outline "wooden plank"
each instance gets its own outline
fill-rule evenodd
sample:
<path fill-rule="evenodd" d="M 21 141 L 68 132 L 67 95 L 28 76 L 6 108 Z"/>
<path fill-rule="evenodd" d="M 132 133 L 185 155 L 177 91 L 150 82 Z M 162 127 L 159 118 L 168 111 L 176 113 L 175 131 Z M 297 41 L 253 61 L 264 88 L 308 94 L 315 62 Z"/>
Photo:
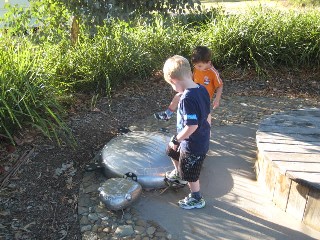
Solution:
<path fill-rule="evenodd" d="M 261 151 L 279 152 L 290 153 L 312 153 L 320 155 L 320 146 L 307 145 L 301 146 L 286 144 L 282 144 L 264 143 L 257 143 L 258 147 Z"/>
<path fill-rule="evenodd" d="M 264 154 L 268 156 L 268 159 L 270 159 L 275 162 L 279 161 L 292 162 L 297 162 L 316 163 L 320 163 L 320 156 L 316 154 L 308 153 L 291 153 L 291 157 L 289 159 L 288 157 L 288 153 L 278 152 L 272 152 L 266 151 Z"/>
<path fill-rule="evenodd" d="M 298 219 L 303 221 L 308 225 L 320 231 L 320 108 L 314 108 L 312 109 L 302 109 L 276 114 L 262 121 L 256 134 L 256 142 L 259 153 L 258 160 L 259 174 L 267 187 L 272 194 L 272 200 L 280 209 L 284 210 Z"/>
<path fill-rule="evenodd" d="M 312 142 L 298 140 L 292 139 L 278 139 L 270 138 L 268 139 L 259 139 L 258 138 L 257 143 L 262 144 L 281 144 L 290 145 L 298 147 L 303 146 L 315 146 L 320 147 L 320 143 L 319 139 L 316 141 L 310 141 Z"/>
<path fill-rule="evenodd" d="M 314 190 L 310 190 L 307 203 L 306 205 L 305 212 L 304 216 L 303 221 L 305 224 L 310 226 L 320 231 L 320 191 Z"/>
<path fill-rule="evenodd" d="M 265 183 L 269 192 L 270 192 L 271 196 L 273 196 L 274 192 L 275 184 L 276 180 L 276 176 L 275 172 L 277 172 L 277 169 L 273 166 L 272 162 L 265 159 L 264 162 L 265 167 L 263 168 L 267 169 L 265 171 Z"/>
<path fill-rule="evenodd" d="M 269 140 L 267 139 L 284 140 L 300 141 L 309 142 L 318 142 L 320 138 L 320 134 L 318 135 L 314 134 L 308 135 L 301 135 L 294 133 L 290 134 L 286 133 L 287 134 L 282 133 L 266 132 L 265 132 L 258 130 L 256 134 L 256 138 L 257 142 L 264 141 Z"/>
<path fill-rule="evenodd" d="M 260 124 L 263 125 L 277 125 L 286 127 L 291 126 L 298 126 L 305 127 L 318 126 L 319 128 L 320 124 L 319 121 L 320 117 L 314 116 L 304 116 L 286 115 L 275 115 L 275 116 L 262 120 L 264 121 Z"/>
<path fill-rule="evenodd" d="M 307 109 L 300 109 L 288 111 L 284 112 L 276 113 L 270 116 L 269 118 L 273 118 L 276 117 L 278 118 L 284 116 L 288 116 L 305 117 L 320 117 L 320 108 L 309 108 Z"/>
<path fill-rule="evenodd" d="M 257 158 L 255 162 L 254 167 L 256 175 L 256 178 L 259 182 L 259 180 L 264 173 L 265 173 L 264 169 L 262 169 L 263 159 L 263 154 L 260 153 L 258 149 L 257 151 Z M 261 173 L 261 177 L 260 175 Z"/>
<path fill-rule="evenodd" d="M 308 188 L 297 183 L 293 181 L 292 180 L 288 200 L 286 212 L 298 219 L 302 221 L 304 215 L 304 211 L 306 206 L 307 201 L 307 197 L 309 190 Z"/>
<path fill-rule="evenodd" d="M 264 158 L 264 155 L 259 153 L 262 153 L 258 151 L 257 163 L 255 164 L 257 169 L 257 180 L 264 183 L 266 182 L 266 172 L 267 164 Z"/>
<path fill-rule="evenodd" d="M 286 121 L 294 121 L 298 120 L 303 122 L 304 121 L 311 121 L 311 122 L 316 120 L 320 118 L 317 114 L 313 114 L 310 112 L 304 112 L 297 115 L 295 114 L 298 112 L 293 112 L 295 113 L 283 114 L 279 114 L 273 115 L 268 119 L 272 119 Z"/>
<path fill-rule="evenodd" d="M 258 171 L 257 180 L 265 185 L 266 189 L 268 192 L 270 196 L 270 199 L 272 199 L 273 194 L 274 190 L 275 176 L 273 171 L 274 171 L 273 167 L 272 162 L 267 159 L 265 159 L 265 155 L 259 151 L 258 150 L 258 155 L 257 160 L 256 167 Z"/>
<path fill-rule="evenodd" d="M 305 127 L 295 126 L 291 127 L 287 127 L 275 125 L 260 125 L 259 130 L 259 131 L 268 132 L 287 134 L 292 134 L 311 135 L 315 135 L 315 137 L 319 137 L 320 133 L 320 128 L 312 127 L 309 128 Z"/>
<path fill-rule="evenodd" d="M 287 112 L 279 113 L 273 115 L 271 116 L 280 115 L 293 115 L 297 117 L 303 116 L 320 117 L 320 108 L 309 108 L 307 109 L 299 109 L 288 111 Z"/>
<path fill-rule="evenodd" d="M 273 201 L 281 210 L 285 211 L 287 206 L 291 181 L 290 179 L 289 179 L 284 175 L 279 172 L 275 173 L 275 184 L 274 188 Z"/>
<path fill-rule="evenodd" d="M 309 188 L 313 188 L 320 189 L 320 174 L 318 173 L 301 172 L 297 172 L 287 171 L 286 174 L 289 178 L 294 180 L 300 182 L 305 185 L 309 187 Z"/>
<path fill-rule="evenodd" d="M 293 172 L 293 175 L 296 171 L 296 173 L 300 172 L 311 173 L 319 173 L 320 175 L 320 164 L 318 163 L 297 162 L 296 162 L 274 161 L 275 164 L 279 167 L 281 172 L 284 174 L 288 171 Z M 320 180 L 319 178 L 319 182 L 320 184 Z M 288 155 L 290 155 L 289 153 Z"/>

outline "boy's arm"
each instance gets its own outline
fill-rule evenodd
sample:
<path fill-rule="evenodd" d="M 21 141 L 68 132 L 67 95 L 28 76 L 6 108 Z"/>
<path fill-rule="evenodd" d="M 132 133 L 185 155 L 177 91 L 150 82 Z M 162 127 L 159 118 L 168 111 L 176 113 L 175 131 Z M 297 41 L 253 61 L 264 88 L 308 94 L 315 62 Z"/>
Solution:
<path fill-rule="evenodd" d="M 173 112 L 177 109 L 181 95 L 183 94 L 181 93 L 177 93 L 172 100 L 169 106 L 168 105 L 168 109 L 172 112 Z"/>
<path fill-rule="evenodd" d="M 195 132 L 198 127 L 198 125 L 186 125 L 180 132 L 177 136 L 178 137 L 176 137 L 179 142 L 180 142 L 185 139 L 189 137 L 191 134 Z"/>
<path fill-rule="evenodd" d="M 216 94 L 215 98 L 213 102 L 213 109 L 217 109 L 215 108 L 219 107 L 221 97 L 223 88 L 223 85 L 222 85 L 216 89 Z"/>
<path fill-rule="evenodd" d="M 186 125 L 182 130 L 176 137 L 175 139 L 180 143 L 182 141 L 187 138 L 194 132 L 195 132 L 198 127 L 198 125 Z M 176 145 L 172 142 L 170 142 L 169 145 L 172 149 L 176 150 L 177 149 L 177 145 Z"/>

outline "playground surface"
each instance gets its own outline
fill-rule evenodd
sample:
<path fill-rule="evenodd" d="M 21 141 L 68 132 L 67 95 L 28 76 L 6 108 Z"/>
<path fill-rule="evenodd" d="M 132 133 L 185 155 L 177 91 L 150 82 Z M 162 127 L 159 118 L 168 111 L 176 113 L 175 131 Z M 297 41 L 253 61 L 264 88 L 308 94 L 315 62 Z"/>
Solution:
<path fill-rule="evenodd" d="M 206 201 L 206 207 L 202 209 L 190 210 L 184 210 L 179 208 L 175 202 L 187 195 L 189 191 L 187 187 L 178 191 L 168 190 L 161 194 L 154 192 L 146 192 L 135 206 L 144 218 L 155 220 L 177 239 L 298 239 L 320 239 L 320 232 L 314 231 L 274 205 L 264 187 L 256 181 L 253 166 L 256 156 L 255 134 L 258 126 L 254 124 L 243 124 L 239 125 L 217 127 L 212 130 L 213 141 L 212 139 L 208 158 L 205 161 L 201 177 L 201 190 Z"/>
<path fill-rule="evenodd" d="M 106 143 L 116 136 L 119 126 L 133 126 L 132 130 L 141 128 L 147 131 L 153 131 L 163 127 L 169 128 L 175 125 L 174 121 L 169 121 L 162 125 L 151 116 L 154 112 L 164 109 L 174 94 L 171 88 L 163 80 L 151 79 L 145 82 L 133 83 L 111 98 L 102 98 L 94 108 L 89 108 L 91 99 L 79 95 L 75 111 L 70 117 L 69 124 L 77 139 L 78 147 L 74 150 L 67 146 L 57 146 L 52 142 L 30 132 L 22 132 L 20 136 L 24 142 L 14 153 L 4 155 L 4 160 L 13 163 L 24 160 L 14 176 L 8 179 L 8 184 L 0 190 L 0 238 L 13 239 L 119 239 L 118 234 L 127 235 L 122 239 L 174 239 L 180 223 L 184 224 L 176 238 L 190 237 L 186 218 L 197 216 L 195 220 L 199 220 L 197 227 L 204 225 L 203 229 L 208 230 L 212 221 L 212 229 L 217 231 L 216 239 L 238 236 L 242 239 L 253 239 L 264 235 L 268 239 L 274 239 L 290 235 L 310 239 L 319 239 L 316 232 L 274 206 L 271 200 L 264 190 L 254 179 L 253 162 L 256 153 L 255 142 L 255 132 L 262 120 L 274 113 L 308 107 L 319 107 L 318 83 L 315 78 L 298 77 L 288 81 L 286 77 L 279 78 L 279 72 L 276 77 L 270 79 L 268 83 L 263 80 L 224 80 L 225 88 L 220 107 L 213 112 L 213 130 L 211 149 L 203 171 L 203 193 L 207 201 L 206 208 L 193 211 L 181 211 L 175 202 L 188 193 L 187 187 L 177 192 L 169 190 L 162 192 L 145 192 L 137 202 L 122 212 L 109 211 L 99 204 L 98 189 L 103 177 L 100 171 L 85 172 L 85 166 Z M 168 217 L 172 217 L 171 211 L 181 214 L 172 216 L 177 220 L 175 225 L 167 226 Z M 33 153 L 26 158 L 20 157 L 33 149 Z M 270 81 L 277 81 L 277 89 Z M 299 86 L 300 79 L 304 79 L 304 84 Z M 155 214 L 149 218 L 153 210 Z M 210 168 L 214 172 L 207 172 Z M 263 235 L 259 235 L 260 229 Z"/>
<path fill-rule="evenodd" d="M 206 201 L 206 205 L 204 209 L 183 210 L 177 205 L 177 201 L 185 197 L 189 192 L 188 186 L 178 190 L 168 189 L 145 191 L 129 210 L 124 212 L 124 219 L 131 220 L 122 222 L 122 226 L 132 226 L 132 232 L 126 232 L 119 228 L 118 234 L 124 234 L 129 239 L 141 239 L 145 237 L 160 237 L 154 239 L 175 239 L 179 240 L 190 239 L 287 239 L 320 239 L 320 232 L 307 226 L 300 220 L 282 210 L 272 202 L 272 197 L 268 192 L 266 186 L 257 181 L 254 166 L 257 156 L 256 133 L 259 123 L 243 123 L 233 125 L 217 126 L 212 128 L 212 138 L 208 155 L 205 161 L 200 179 L 202 192 Z M 159 122 L 151 116 L 130 127 L 134 130 L 157 131 L 164 128 L 170 132 L 174 132 L 174 124 L 167 122 Z M 90 236 L 90 231 L 86 231 L 83 236 Z M 144 226 L 139 225 L 142 218 L 145 222 Z M 156 223 L 156 225 L 148 225 L 147 222 Z M 95 206 L 97 210 L 99 205 L 97 201 Z M 120 236 L 115 233 L 115 237 Z M 100 181 L 104 181 L 103 177 Z"/>

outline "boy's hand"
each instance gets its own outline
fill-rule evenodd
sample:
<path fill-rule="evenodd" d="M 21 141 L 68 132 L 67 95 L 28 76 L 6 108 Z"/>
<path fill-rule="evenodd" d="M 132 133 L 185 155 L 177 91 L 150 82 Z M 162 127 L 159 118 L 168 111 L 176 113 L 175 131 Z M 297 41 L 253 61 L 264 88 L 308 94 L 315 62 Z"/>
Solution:
<path fill-rule="evenodd" d="M 175 145 L 171 142 L 169 142 L 169 144 L 170 148 L 171 148 L 176 151 L 178 147 L 178 145 Z"/>
<path fill-rule="evenodd" d="M 169 145 L 173 150 L 176 150 L 180 144 L 177 140 L 176 137 L 176 135 L 173 135 L 170 140 Z"/>
<path fill-rule="evenodd" d="M 215 109 L 219 107 L 220 101 L 215 99 L 213 102 L 213 109 Z"/>

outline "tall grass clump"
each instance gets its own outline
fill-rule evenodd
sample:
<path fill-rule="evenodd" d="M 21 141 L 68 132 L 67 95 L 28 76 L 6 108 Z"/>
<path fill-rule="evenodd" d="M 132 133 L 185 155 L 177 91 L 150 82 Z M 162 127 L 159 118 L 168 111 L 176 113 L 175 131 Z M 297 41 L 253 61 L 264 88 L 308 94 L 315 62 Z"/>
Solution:
<path fill-rule="evenodd" d="M 94 34 L 81 22 L 76 44 L 71 43 L 65 21 L 59 31 L 51 31 L 49 22 L 35 34 L 23 35 L 15 27 L 14 36 L 0 36 L 0 81 L 1 86 L 0 105 L 0 134 L 5 135 L 12 139 L 13 132 L 27 124 L 38 128 L 46 135 L 60 140 L 60 133 L 69 134 L 67 126 L 63 121 L 65 103 L 72 104 L 72 98 L 79 93 L 110 96 L 123 84 L 129 84 L 134 78 L 144 82 L 155 71 L 162 70 L 164 59 L 176 54 L 189 58 L 193 48 L 198 45 L 206 45 L 212 49 L 214 65 L 221 69 L 231 66 L 254 68 L 259 74 L 265 74 L 267 69 L 279 67 L 320 67 L 320 24 L 319 11 L 293 12 L 282 12 L 278 10 L 260 7 L 249 10 L 246 14 L 226 15 L 222 9 L 212 9 L 208 12 L 194 12 L 189 15 L 169 15 L 154 14 L 148 18 L 136 17 L 129 20 L 110 19 L 100 26 L 96 26 Z M 55 25 L 59 18 L 54 18 Z"/>
<path fill-rule="evenodd" d="M 107 23 L 103 26 L 97 28 L 97 32 L 94 37 L 84 31 L 82 33 L 77 44 L 73 46 L 64 41 L 54 45 L 46 44 L 43 45 L 46 58 L 40 59 L 39 64 L 41 65 L 40 69 L 44 69 L 47 74 L 43 73 L 42 77 L 45 77 L 47 82 L 51 82 L 61 90 L 71 93 L 76 92 L 108 94 L 115 88 L 121 84 L 127 83 L 133 79 L 145 79 L 150 76 L 153 71 L 161 68 L 165 59 L 171 55 L 176 54 L 189 54 L 192 43 L 190 42 L 184 26 L 178 23 L 169 22 L 161 15 L 154 17 L 153 21 L 146 21 L 140 18 L 131 21 L 115 20 Z"/>
<path fill-rule="evenodd" d="M 43 57 L 41 49 L 37 46 L 32 45 L 29 41 L 22 38 L 15 39 L 11 38 L 9 39 L 1 39 L 0 44 L 0 60 L 1 64 L 0 73 L 0 84 L 1 88 L 0 97 L 0 133 L 13 141 L 13 133 L 18 130 L 26 126 L 31 126 L 40 130 L 45 135 L 50 138 L 54 137 L 59 142 L 61 142 L 61 136 L 71 134 L 61 118 L 63 115 L 63 110 L 58 102 L 50 85 L 38 77 L 37 63 L 39 59 Z M 66 139 L 72 139 L 68 135 Z"/>
<path fill-rule="evenodd" d="M 97 33 L 93 36 L 85 30 L 85 26 L 81 26 L 81 33 L 76 45 L 70 44 L 70 40 L 66 38 L 56 41 L 57 38 L 48 38 L 44 41 L 34 42 L 35 36 L 13 37 L 3 37 L 0 44 L 2 48 L 1 55 L 2 62 L 1 71 L 2 95 L 1 124 L 0 133 L 12 137 L 13 131 L 21 128 L 26 124 L 31 124 L 39 129 L 48 136 L 53 133 L 57 140 L 60 129 L 67 129 L 62 120 L 62 104 L 76 93 L 97 94 L 108 95 L 120 85 L 129 82 L 134 79 L 146 79 L 154 71 L 162 68 L 163 61 L 170 55 L 189 52 L 189 47 L 186 43 L 188 39 L 187 34 L 184 34 L 184 27 L 176 23 L 172 24 L 159 15 L 152 21 L 145 21 L 141 18 L 130 21 L 115 20 L 108 22 L 103 26 L 97 28 Z"/>
<path fill-rule="evenodd" d="M 320 66 L 320 24 L 319 11 L 297 12 L 292 11 L 288 12 L 282 12 L 278 10 L 259 7 L 251 9 L 247 14 L 225 16 L 227 15 L 222 15 L 203 27 L 201 32 L 199 38 L 203 44 L 207 43 L 213 50 L 214 56 L 214 60 L 221 65 L 232 65 L 254 67 L 258 73 L 263 73 L 266 68 L 270 68 L 282 66 L 288 67 L 301 66 Z"/>
<path fill-rule="evenodd" d="M 311 6 L 320 6 L 320 1 L 318 0 L 288 0 L 288 2 L 298 6 L 304 6 L 302 7 Z"/>

